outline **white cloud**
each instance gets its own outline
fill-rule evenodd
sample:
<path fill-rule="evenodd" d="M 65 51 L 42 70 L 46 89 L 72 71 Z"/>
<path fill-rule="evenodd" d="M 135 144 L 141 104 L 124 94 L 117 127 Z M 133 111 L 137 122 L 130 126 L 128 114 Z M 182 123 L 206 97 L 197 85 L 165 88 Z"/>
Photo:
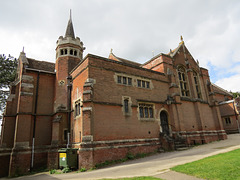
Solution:
<path fill-rule="evenodd" d="M 107 57 L 111 48 L 113 48 L 115 54 L 120 57 L 144 63 L 152 57 L 152 50 L 155 55 L 162 52 L 167 53 L 178 46 L 180 35 L 183 35 L 186 45 L 192 54 L 194 58 L 199 60 L 201 66 L 208 67 L 215 71 L 213 79 L 227 78 L 221 74 L 222 71 L 229 72 L 233 69 L 236 76 L 240 73 L 235 67 L 240 61 L 240 38 L 239 34 L 240 30 L 240 1 L 236 0 L 223 1 L 215 0 L 204 1 L 200 0 L 171 0 L 167 1 L 149 0 L 148 1 L 142 0 L 90 0 L 86 1 L 70 0 L 37 0 L 33 1 L 29 0 L 18 0 L 14 1 L 1 1 L 0 22 L 1 22 L 0 33 L 0 53 L 11 54 L 17 58 L 24 45 L 28 57 L 34 58 L 40 60 L 55 61 L 55 52 L 56 40 L 60 35 L 64 35 L 69 15 L 69 10 L 72 9 L 75 34 L 80 37 L 86 47 L 85 54 L 91 53 Z"/>
<path fill-rule="evenodd" d="M 236 92 L 240 92 L 239 81 L 240 83 L 240 74 L 237 75 L 236 75 L 226 78 L 224 78 L 215 82 L 215 84 L 216 84 L 221 87 L 229 91 Z"/>

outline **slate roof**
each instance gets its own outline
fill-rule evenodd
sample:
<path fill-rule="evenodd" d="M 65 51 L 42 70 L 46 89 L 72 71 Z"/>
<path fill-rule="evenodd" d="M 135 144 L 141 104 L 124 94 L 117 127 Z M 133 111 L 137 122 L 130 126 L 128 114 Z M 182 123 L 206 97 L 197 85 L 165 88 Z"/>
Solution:
<path fill-rule="evenodd" d="M 71 16 L 70 14 L 70 18 L 68 22 L 67 29 L 66 30 L 65 37 L 70 37 L 75 38 L 75 35 L 72 21 Z"/>
<path fill-rule="evenodd" d="M 28 65 L 27 67 L 33 69 L 46 71 L 51 72 L 55 72 L 55 63 L 48 62 L 44 61 L 39 61 L 34 59 L 28 58 L 27 57 Z"/>
<path fill-rule="evenodd" d="M 139 66 L 140 68 L 141 64 L 136 62 L 124 59 L 116 56 L 112 53 L 111 53 L 118 61 L 128 64 L 136 66 Z"/>
<path fill-rule="evenodd" d="M 141 64 L 133 61 L 127 60 L 122 58 L 116 57 L 116 58 L 122 62 L 124 62 L 124 63 L 133 65 L 137 66 L 141 66 Z"/>
<path fill-rule="evenodd" d="M 213 91 L 216 93 L 229 96 L 233 97 L 233 95 L 229 92 L 226 90 L 225 90 L 222 88 L 213 83 L 211 83 L 213 88 Z"/>

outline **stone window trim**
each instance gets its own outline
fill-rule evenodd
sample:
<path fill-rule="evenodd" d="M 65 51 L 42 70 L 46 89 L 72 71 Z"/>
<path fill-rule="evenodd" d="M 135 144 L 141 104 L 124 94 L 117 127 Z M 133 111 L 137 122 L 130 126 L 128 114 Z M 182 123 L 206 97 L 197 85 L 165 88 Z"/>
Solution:
<path fill-rule="evenodd" d="M 122 85 L 131 86 L 132 86 L 132 82 L 133 82 L 131 77 L 123 75 L 117 75 L 117 83 Z"/>
<path fill-rule="evenodd" d="M 144 102 L 138 102 L 138 119 L 142 121 L 154 121 L 156 120 L 155 115 L 155 107 L 154 103 Z"/>
<path fill-rule="evenodd" d="M 202 99 L 201 88 L 199 78 L 199 76 L 197 72 L 193 70 L 193 74 L 194 82 L 196 93 L 196 98 L 201 99 Z"/>
<path fill-rule="evenodd" d="M 144 78 L 137 76 L 130 75 L 123 73 L 115 73 L 114 75 L 114 79 L 115 83 L 119 85 L 130 86 L 139 88 L 143 89 L 147 89 L 149 90 L 153 89 L 153 85 L 151 80 L 149 79 Z M 141 84 L 138 84 L 139 83 Z"/>
<path fill-rule="evenodd" d="M 80 99 L 78 99 L 74 101 L 74 117 L 75 119 L 80 116 L 81 116 L 82 112 L 81 114 L 82 110 L 82 100 Z"/>
<path fill-rule="evenodd" d="M 190 92 L 189 88 L 188 77 L 186 72 L 186 68 L 183 66 L 181 65 L 177 67 L 177 71 L 179 83 L 180 93 L 181 97 L 190 97 Z"/>
<path fill-rule="evenodd" d="M 68 47 L 64 48 L 60 48 L 57 52 L 57 58 L 60 57 L 64 56 L 68 56 L 79 57 L 80 55 L 78 49 L 74 48 L 71 48 Z"/>
<path fill-rule="evenodd" d="M 122 109 L 123 115 L 127 116 L 131 116 L 132 114 L 132 104 L 131 97 L 127 96 L 122 96 Z"/>
<path fill-rule="evenodd" d="M 139 79 L 137 79 L 137 87 L 139 88 L 143 88 L 150 89 L 150 81 Z"/>

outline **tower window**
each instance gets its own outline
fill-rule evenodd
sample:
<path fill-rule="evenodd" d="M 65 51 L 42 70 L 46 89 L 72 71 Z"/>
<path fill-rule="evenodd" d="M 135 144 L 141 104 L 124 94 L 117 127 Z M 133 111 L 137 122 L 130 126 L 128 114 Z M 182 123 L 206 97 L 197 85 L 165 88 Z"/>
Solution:
<path fill-rule="evenodd" d="M 74 56 L 77 56 L 77 51 L 75 49 L 74 54 Z"/>
<path fill-rule="evenodd" d="M 73 50 L 71 48 L 70 53 L 70 55 L 73 55 Z"/>
<path fill-rule="evenodd" d="M 64 53 L 63 49 L 60 50 L 60 55 L 63 55 Z"/>
<path fill-rule="evenodd" d="M 65 54 L 67 54 L 67 49 L 63 50 L 65 51 Z"/>

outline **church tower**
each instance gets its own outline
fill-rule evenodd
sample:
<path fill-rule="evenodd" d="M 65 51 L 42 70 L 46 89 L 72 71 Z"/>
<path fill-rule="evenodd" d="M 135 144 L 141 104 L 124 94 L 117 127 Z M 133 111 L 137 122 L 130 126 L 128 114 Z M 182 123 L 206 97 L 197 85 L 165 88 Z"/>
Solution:
<path fill-rule="evenodd" d="M 65 37 L 61 36 L 58 38 L 56 48 L 56 61 L 55 65 L 56 75 L 56 90 L 54 108 L 54 112 L 58 111 L 58 109 L 62 109 L 63 110 L 67 108 L 67 78 L 76 65 L 80 63 L 83 57 L 83 52 L 85 48 L 84 46 L 83 48 L 83 43 L 80 39 L 79 37 L 75 37 L 73 25 L 72 21 L 71 12 L 70 13 L 70 19 L 69 19 L 65 35 Z"/>

